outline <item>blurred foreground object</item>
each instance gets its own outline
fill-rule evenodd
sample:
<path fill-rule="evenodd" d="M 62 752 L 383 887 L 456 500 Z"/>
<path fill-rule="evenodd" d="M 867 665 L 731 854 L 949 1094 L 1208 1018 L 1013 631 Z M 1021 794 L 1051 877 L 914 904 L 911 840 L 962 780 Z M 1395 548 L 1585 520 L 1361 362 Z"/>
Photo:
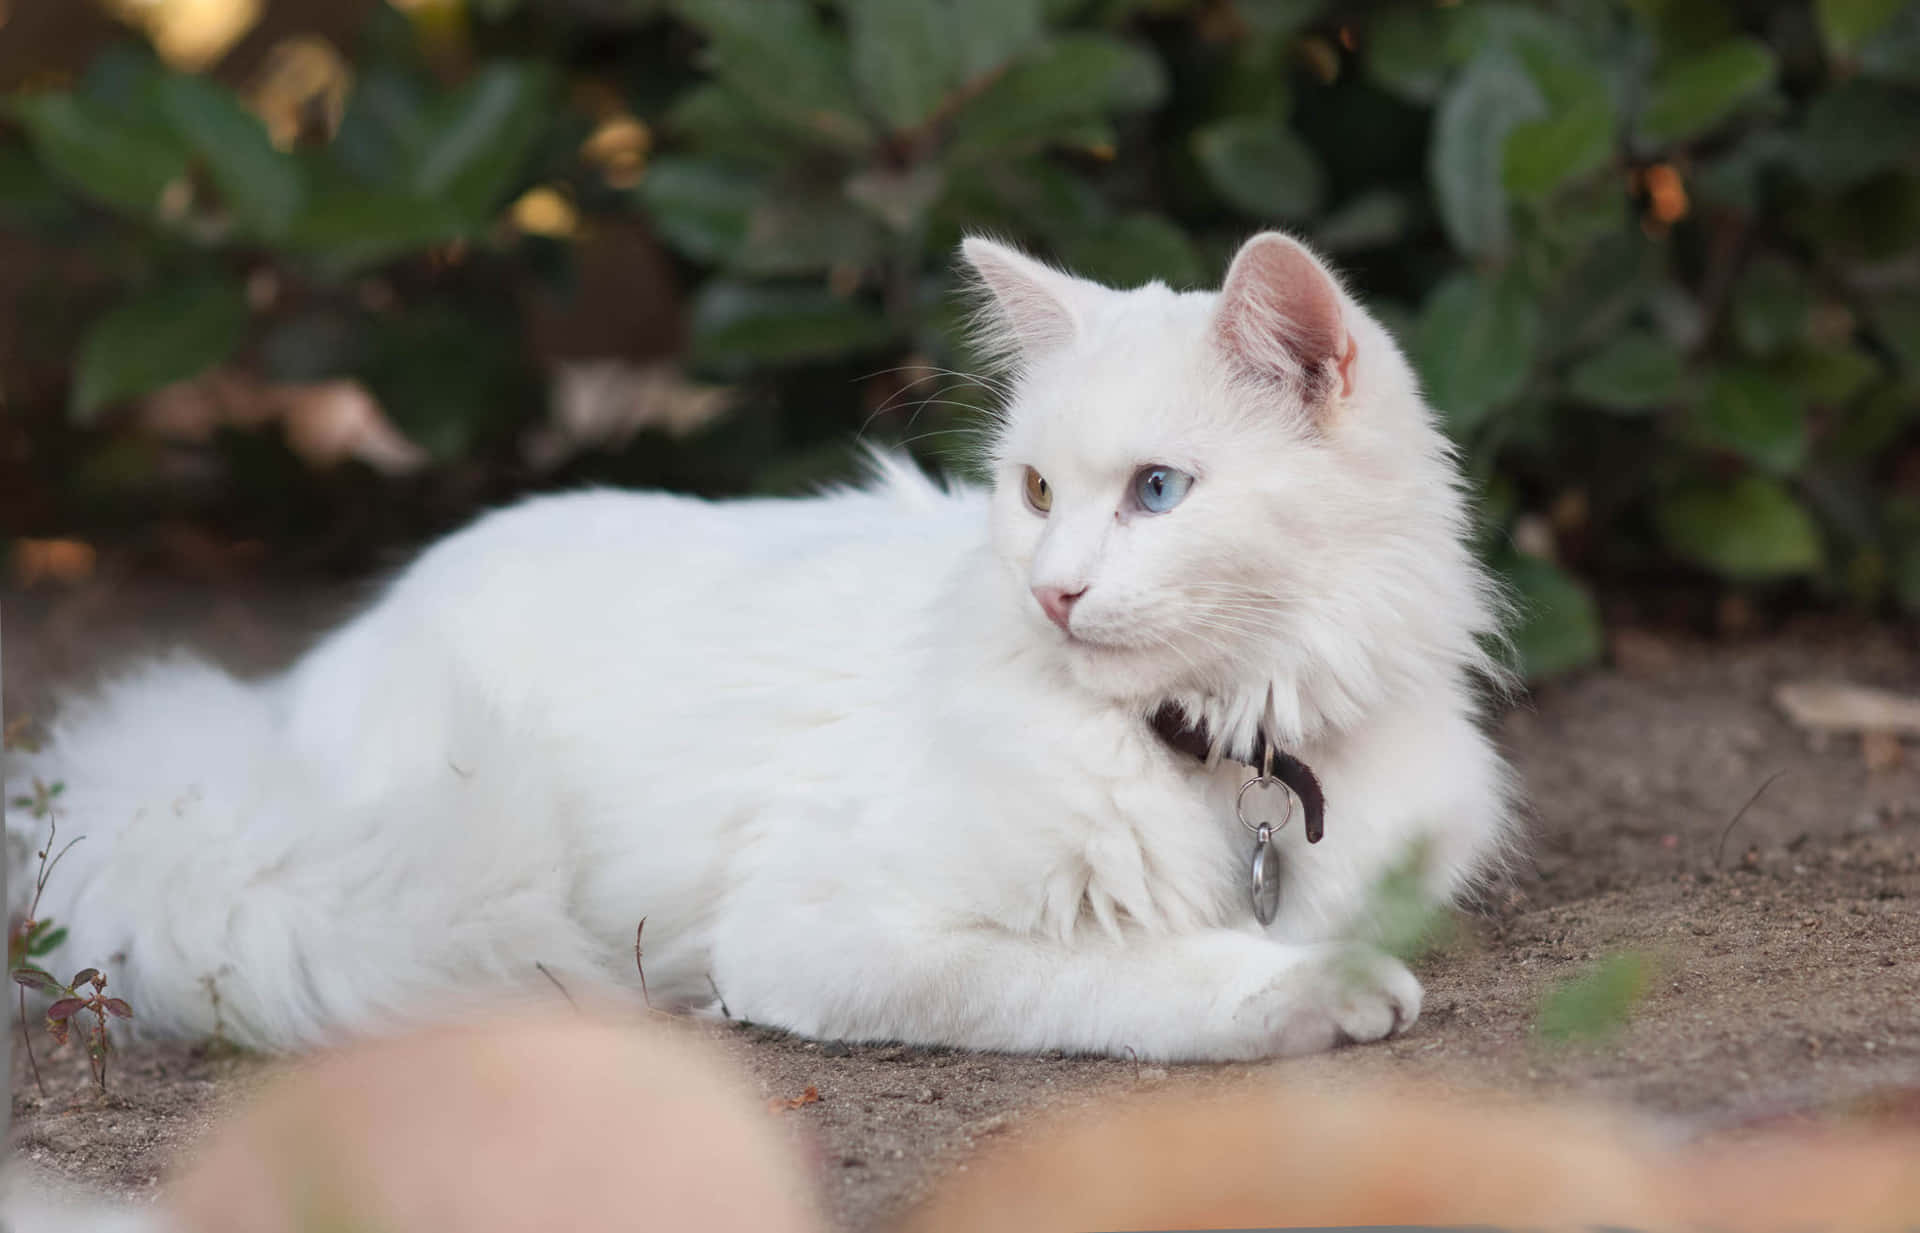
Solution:
<path fill-rule="evenodd" d="M 1754 1233 L 1920 1229 L 1920 1122 L 1912 1088 L 1888 1093 L 1875 1120 L 1789 1116 L 1691 1141 L 1662 1123 L 1599 1106 L 1551 1107 L 1507 1095 L 1392 1084 L 1303 1085 L 1235 1069 L 1151 1090 L 1111 1089 L 1090 1109 L 1032 1118 L 933 1185 L 931 1197 L 894 1226 L 901 1233 L 998 1233 L 1395 1225 L 1552 1229 L 1604 1227 Z M 580 1017 L 559 1005 L 478 1025 L 442 1028 L 298 1062 L 198 1152 L 161 1207 L 106 1207 L 25 1176 L 11 1177 L 4 1215 L 12 1233 L 89 1230 L 135 1233 L 393 1233 L 661 1229 L 818 1233 L 820 1169 L 806 1169 L 781 1119 L 682 1025 Z M 809 1103 L 803 1097 L 771 1104 L 778 1111 Z"/>
<path fill-rule="evenodd" d="M 468 1233 L 562 1230 L 681 1229 L 801 1233 L 819 1228 L 803 1169 L 748 1086 L 679 1030 L 581 1019 L 562 1006 L 543 1018 L 520 1017 L 481 1026 L 441 1028 L 395 1041 L 358 1046 L 297 1065 L 250 1110 L 216 1134 L 176 1187 L 171 1205 L 181 1233 L 290 1233 L 315 1230 L 458 1230 Z"/>
<path fill-rule="evenodd" d="M 1593 1109 L 1552 1109 L 1487 1094 L 1471 1097 L 1405 1086 L 1314 1092 L 1260 1079 L 1162 1093 L 1125 1109 L 1042 1121 L 959 1172 L 904 1224 L 906 1233 L 936 1233 L 1392 1225 L 1558 1228 L 1713 1229 L 1723 1231 L 1888 1230 L 1920 1227 L 1920 1132 L 1813 1125 L 1696 1146 L 1675 1144 L 1652 1126 Z"/>

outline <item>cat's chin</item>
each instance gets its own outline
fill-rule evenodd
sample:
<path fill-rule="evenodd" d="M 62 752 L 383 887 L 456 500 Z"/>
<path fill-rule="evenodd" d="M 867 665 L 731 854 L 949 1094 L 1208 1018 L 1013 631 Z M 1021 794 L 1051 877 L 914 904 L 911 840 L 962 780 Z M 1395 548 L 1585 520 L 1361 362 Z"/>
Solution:
<path fill-rule="evenodd" d="M 1128 704 L 1154 702 L 1178 692 L 1191 666 L 1159 647 L 1097 641 L 1069 634 L 1060 641 L 1060 654 L 1074 682 L 1090 693 Z"/>

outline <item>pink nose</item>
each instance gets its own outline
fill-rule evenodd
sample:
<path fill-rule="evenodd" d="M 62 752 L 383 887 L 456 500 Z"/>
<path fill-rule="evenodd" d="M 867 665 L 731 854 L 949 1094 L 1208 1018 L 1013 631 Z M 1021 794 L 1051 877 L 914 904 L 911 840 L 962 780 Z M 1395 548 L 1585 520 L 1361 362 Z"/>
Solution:
<path fill-rule="evenodd" d="M 1062 630 L 1068 630 L 1072 605 L 1087 592 L 1084 586 L 1072 591 L 1057 587 L 1033 586 L 1032 592 L 1049 619 Z"/>

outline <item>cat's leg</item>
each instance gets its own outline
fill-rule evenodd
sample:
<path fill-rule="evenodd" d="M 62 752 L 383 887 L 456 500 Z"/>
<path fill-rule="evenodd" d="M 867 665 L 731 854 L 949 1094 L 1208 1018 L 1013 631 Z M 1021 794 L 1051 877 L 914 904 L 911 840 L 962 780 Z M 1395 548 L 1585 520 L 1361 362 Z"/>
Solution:
<path fill-rule="evenodd" d="M 1067 943 L 981 925 L 941 928 L 914 921 L 910 904 L 856 919 L 830 904 L 769 906 L 754 919 L 737 914 L 714 936 L 713 978 L 733 1015 L 823 1038 L 890 1040 L 1014 1051 L 1069 1050 L 1168 1060 L 1229 1060 L 1300 1054 L 1390 1036 L 1412 1024 L 1420 1006 L 1421 987 L 1404 965 L 1376 951 L 1334 944 L 1284 944 L 1247 932 L 1218 929 L 1175 935 Z"/>

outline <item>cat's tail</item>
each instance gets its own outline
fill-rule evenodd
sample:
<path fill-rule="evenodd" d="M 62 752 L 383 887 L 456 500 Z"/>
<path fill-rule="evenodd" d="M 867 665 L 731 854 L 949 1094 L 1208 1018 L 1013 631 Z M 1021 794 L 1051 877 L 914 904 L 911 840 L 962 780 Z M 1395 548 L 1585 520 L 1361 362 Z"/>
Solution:
<path fill-rule="evenodd" d="M 98 968 L 144 1034 L 223 1037 L 248 1048 L 293 1049 L 451 1009 L 445 999 L 543 980 L 530 960 L 583 979 L 605 962 L 566 911 L 565 862 L 530 860 L 525 831 L 540 824 L 537 789 L 513 772 L 508 750 L 493 758 L 470 738 L 461 755 L 483 775 L 454 766 L 370 804 L 348 804 L 338 786 L 348 769 L 313 765 L 288 736 L 285 682 L 246 683 L 184 655 L 149 663 L 64 706 L 40 752 L 14 755 L 7 768 L 9 907 L 16 918 L 30 907 L 45 857 L 36 915 L 59 944 L 33 961 L 64 982 L 79 968 Z"/>

